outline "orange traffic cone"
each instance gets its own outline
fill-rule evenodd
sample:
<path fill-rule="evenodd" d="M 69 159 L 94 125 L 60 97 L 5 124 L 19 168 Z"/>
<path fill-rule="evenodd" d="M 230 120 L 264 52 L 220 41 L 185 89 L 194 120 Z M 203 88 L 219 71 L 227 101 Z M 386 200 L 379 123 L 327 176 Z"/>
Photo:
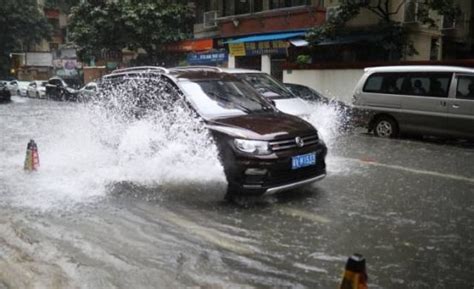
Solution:
<path fill-rule="evenodd" d="M 30 140 L 27 146 L 27 148 L 24 166 L 24 170 L 29 171 L 37 170 L 39 166 L 39 156 L 37 146 L 34 140 Z"/>
<path fill-rule="evenodd" d="M 345 270 L 342 282 L 339 288 L 342 289 L 367 289 L 368 287 L 367 283 L 368 277 L 366 271 L 366 264 L 365 260 L 363 256 L 359 254 L 355 254 L 349 258 L 346 264 Z"/>

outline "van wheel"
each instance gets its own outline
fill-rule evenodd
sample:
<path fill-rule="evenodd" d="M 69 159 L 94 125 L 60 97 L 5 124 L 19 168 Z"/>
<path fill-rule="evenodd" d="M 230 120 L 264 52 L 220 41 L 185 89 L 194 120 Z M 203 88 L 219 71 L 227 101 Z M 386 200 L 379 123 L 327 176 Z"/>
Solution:
<path fill-rule="evenodd" d="M 381 116 L 376 119 L 373 126 L 374 134 L 379 137 L 390 138 L 394 138 L 398 137 L 399 131 L 398 125 L 396 121 L 392 118 L 387 116 Z"/>

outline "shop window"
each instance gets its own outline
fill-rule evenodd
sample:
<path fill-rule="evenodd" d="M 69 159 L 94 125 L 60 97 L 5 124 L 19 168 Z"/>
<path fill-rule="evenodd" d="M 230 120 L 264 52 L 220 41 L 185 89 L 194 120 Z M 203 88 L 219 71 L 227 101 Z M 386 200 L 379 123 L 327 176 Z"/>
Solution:
<path fill-rule="evenodd" d="M 263 0 L 253 0 L 253 12 L 259 12 L 263 10 Z"/>
<path fill-rule="evenodd" d="M 59 44 L 58 43 L 50 42 L 49 45 L 49 50 L 52 51 L 57 50 L 59 48 Z"/>
<path fill-rule="evenodd" d="M 271 0 L 270 3 L 270 9 L 275 9 L 291 7 L 298 6 L 309 5 L 311 1 L 307 0 Z"/>
<path fill-rule="evenodd" d="M 236 0 L 232 1 L 225 1 L 223 2 L 224 6 L 224 15 L 227 16 L 233 15 L 246 14 L 255 12 L 259 12 L 263 10 L 263 0 Z"/>
<path fill-rule="evenodd" d="M 250 13 L 250 0 L 236 0 L 235 3 L 235 14 L 243 14 Z"/>

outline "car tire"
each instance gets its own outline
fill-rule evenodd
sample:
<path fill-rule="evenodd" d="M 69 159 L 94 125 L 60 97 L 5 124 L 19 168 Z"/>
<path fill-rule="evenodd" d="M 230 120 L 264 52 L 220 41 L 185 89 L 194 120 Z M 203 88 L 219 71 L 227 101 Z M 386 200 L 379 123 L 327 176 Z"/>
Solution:
<path fill-rule="evenodd" d="M 38 92 L 37 91 L 35 95 L 36 97 L 37 98 L 38 98 L 39 100 L 40 96 Z"/>
<path fill-rule="evenodd" d="M 378 116 L 374 122 L 373 127 L 373 131 L 375 136 L 379 137 L 390 138 L 394 138 L 398 137 L 399 133 L 399 129 L 398 124 L 394 118 L 387 116 Z"/>

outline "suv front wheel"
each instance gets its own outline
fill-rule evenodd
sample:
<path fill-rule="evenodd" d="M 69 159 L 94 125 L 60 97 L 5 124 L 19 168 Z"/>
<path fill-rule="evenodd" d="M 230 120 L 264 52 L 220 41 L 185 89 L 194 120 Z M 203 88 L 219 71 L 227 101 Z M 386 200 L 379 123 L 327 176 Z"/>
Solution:
<path fill-rule="evenodd" d="M 386 116 L 380 116 L 374 121 L 373 128 L 374 134 L 379 137 L 392 138 L 394 138 L 398 136 L 399 132 L 398 124 L 397 123 L 393 118 Z"/>

